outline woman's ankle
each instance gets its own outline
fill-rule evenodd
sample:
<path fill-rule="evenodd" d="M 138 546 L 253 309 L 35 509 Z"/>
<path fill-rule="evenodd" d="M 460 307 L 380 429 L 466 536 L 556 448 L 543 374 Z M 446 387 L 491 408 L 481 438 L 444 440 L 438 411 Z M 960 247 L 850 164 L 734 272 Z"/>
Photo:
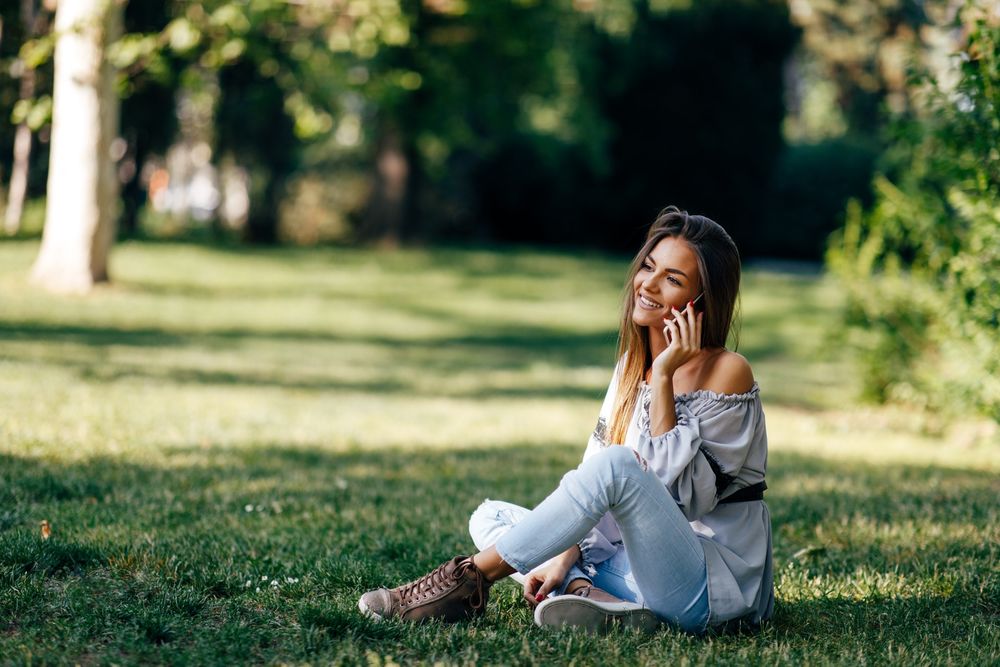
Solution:
<path fill-rule="evenodd" d="M 565 588 L 565 594 L 572 594 L 581 588 L 593 585 L 592 582 L 584 578 L 576 578 L 569 582 Z"/>
<path fill-rule="evenodd" d="M 486 579 L 491 583 L 495 582 L 517 571 L 507 563 L 500 557 L 495 548 L 492 546 L 476 554 L 472 557 L 473 563 Z"/>

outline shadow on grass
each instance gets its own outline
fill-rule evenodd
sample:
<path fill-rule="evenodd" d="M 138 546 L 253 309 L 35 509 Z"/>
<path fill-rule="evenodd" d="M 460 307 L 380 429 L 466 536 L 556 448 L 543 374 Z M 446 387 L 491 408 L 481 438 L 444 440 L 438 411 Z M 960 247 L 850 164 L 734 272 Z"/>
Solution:
<path fill-rule="evenodd" d="M 334 535 L 345 539 L 337 556 L 379 560 L 387 557 L 403 573 L 415 574 L 454 551 L 470 548 L 464 525 L 470 512 L 487 496 L 533 507 L 579 459 L 579 447 L 557 445 L 439 450 L 358 450 L 339 452 L 270 446 L 162 450 L 163 464 L 145 465 L 114 458 L 97 458 L 69 465 L 10 455 L 0 457 L 0 536 L 35 527 L 35 516 L 51 519 L 56 530 L 71 535 L 82 526 L 120 527 L 125 535 L 151 531 L 169 539 L 185 540 L 231 530 L 242 540 L 293 538 L 301 547 L 327 553 Z M 946 545 L 948 526 L 989 525 L 997 520 L 998 477 L 990 472 L 911 466 L 886 467 L 861 463 L 834 465 L 822 459 L 787 453 L 772 454 L 768 499 L 776 534 L 791 542 L 774 541 L 778 567 L 792 559 L 791 553 L 816 542 L 815 526 L 824 525 L 832 541 L 810 563 L 831 574 L 849 573 L 860 565 L 883 565 L 900 571 L 964 555 L 975 560 L 996 556 L 997 546 L 986 543 Z M 908 536 L 879 532 L 878 527 L 927 525 L 926 550 L 900 542 Z M 908 565 L 895 560 L 900 546 L 918 551 L 921 559 Z M 1 563 L 10 568 L 20 556 L 6 549 Z M 100 550 L 130 548 L 128 539 L 116 545 L 101 542 Z M 304 520 L 311 526 L 308 534 L 295 535 Z"/>
<path fill-rule="evenodd" d="M 770 453 L 768 503 L 775 531 L 776 562 L 804 564 L 813 571 L 849 577 L 859 569 L 872 568 L 889 572 L 936 571 L 941 563 L 983 563 L 997 560 L 1000 546 L 984 538 L 1000 518 L 996 499 L 1000 493 L 1000 480 L 994 472 L 913 465 L 876 465 L 858 461 L 834 461 L 788 452 Z M 801 561 L 793 556 L 804 549 Z"/>
<path fill-rule="evenodd" d="M 346 343 L 389 347 L 394 350 L 454 350 L 469 354 L 470 360 L 489 366 L 485 353 L 503 351 L 532 353 L 539 358 L 548 358 L 554 354 L 557 360 L 571 366 L 589 365 L 608 362 L 617 334 L 611 331 L 576 333 L 566 330 L 524 325 L 520 326 L 491 327 L 488 332 L 463 336 L 442 336 L 419 340 L 409 340 L 369 333 L 352 335 L 316 330 L 274 329 L 214 329 L 203 331 L 170 330 L 155 328 L 126 328 L 74 325 L 56 325 L 38 322 L 24 322 L 12 323 L 0 321 L 0 341 L 43 341 L 57 343 L 73 343 L 97 348 L 115 346 L 138 347 L 188 347 L 227 348 L 242 341 L 263 340 L 293 343 Z"/>
<path fill-rule="evenodd" d="M 268 387 L 290 390 L 368 392 L 380 395 L 413 395 L 417 384 L 411 378 L 484 370 L 481 387 L 453 389 L 445 381 L 435 383 L 433 396 L 599 399 L 604 385 L 592 390 L 572 382 L 550 382 L 545 385 L 510 387 L 510 381 L 489 383 L 488 371 L 516 371 L 540 364 L 566 369 L 614 367 L 615 330 L 579 332 L 570 321 L 563 326 L 520 325 L 515 321 L 505 321 L 501 310 L 480 320 L 449 298 L 530 300 L 541 295 L 551 299 L 553 288 L 535 289 L 549 280 L 571 281 L 582 265 L 578 255 L 520 248 L 486 249 L 448 248 L 381 254 L 357 250 L 233 249 L 176 244 L 176 255 L 205 251 L 205 261 L 218 260 L 217 272 L 203 280 L 181 270 L 165 275 L 162 283 L 153 278 L 122 282 L 125 290 L 149 295 L 150 303 L 167 298 L 210 300 L 240 298 L 236 313 L 251 306 L 249 299 L 293 299 L 366 301 L 391 313 L 406 314 L 458 333 L 415 340 L 385 334 L 392 332 L 332 333 L 321 320 L 314 326 L 284 326 L 278 315 L 259 328 L 221 323 L 201 329 L 180 318 L 172 325 L 123 328 L 102 324 L 52 323 L 43 318 L 0 322 L 0 343 L 39 343 L 48 347 L 36 358 L 74 370 L 86 382 L 113 382 L 133 378 L 186 384 Z M 338 351 L 338 346 L 365 346 L 363 361 L 379 363 L 391 358 L 404 372 L 374 379 L 334 376 L 316 366 L 303 373 L 276 360 L 272 369 L 214 369 L 176 362 L 165 365 L 123 362 L 114 355 L 82 354 L 70 346 L 85 346 L 101 352 L 111 348 L 170 351 L 179 348 L 230 351 L 246 344 L 264 348 L 273 343 L 273 349 L 301 344 L 327 347 L 333 357 L 354 354 Z M 745 336 L 739 350 L 753 362 L 765 362 L 778 369 L 803 363 L 796 342 L 820 326 L 827 309 L 811 287 L 816 277 L 757 274 L 747 275 L 748 287 L 771 296 L 744 313 L 745 329 L 765 334 Z M 812 410 L 823 408 L 812 389 L 830 381 L 827 373 L 801 391 L 802 378 L 762 387 L 771 400 L 790 407 Z M 392 287 L 408 276 L 418 288 L 424 273 L 441 279 L 443 299 L 401 300 Z M 625 260 L 594 255 L 585 285 L 617 285 Z M 352 267 L 365 267 L 380 276 L 391 276 L 389 287 L 365 284 L 365 277 L 352 277 Z M 420 359 L 408 376 L 396 362 L 401 355 Z M 344 279 L 359 281 L 359 290 L 343 286 Z M 164 261 L 171 262 L 170 244 L 164 244 Z M 455 285 L 475 282 L 471 291 Z M 255 351 L 266 365 L 270 355 Z M 237 261 L 249 263 L 229 273 Z"/>
<path fill-rule="evenodd" d="M 312 331 L 274 330 L 216 330 L 205 332 L 77 326 L 59 326 L 36 323 L 0 323 L 0 341 L 48 344 L 39 360 L 73 370 L 84 380 L 110 383 L 125 379 L 152 379 L 179 384 L 236 385 L 323 392 L 334 391 L 366 392 L 375 395 L 397 394 L 414 395 L 417 373 L 443 377 L 433 395 L 457 395 L 445 380 L 453 373 L 472 370 L 484 372 L 482 386 L 461 389 L 461 396 L 469 398 L 561 398 L 599 399 L 601 391 L 569 383 L 491 387 L 488 372 L 522 370 L 543 361 L 566 369 L 607 366 L 610 372 L 615 335 L 611 332 L 571 333 L 540 328 L 512 327 L 477 335 L 446 337 L 409 341 L 367 334 L 354 336 Z M 361 345 L 377 348 L 367 353 L 371 359 L 395 358 L 398 367 L 391 377 L 375 380 L 355 380 L 325 375 L 314 366 L 302 373 L 276 364 L 273 370 L 219 370 L 173 364 L 164 366 L 118 361 L 105 355 L 82 355 L 57 344 L 81 345 L 101 351 L 110 348 L 189 348 L 227 351 L 242 344 L 264 340 L 289 344 L 306 343 Z M 397 372 L 408 355 L 420 356 L 419 368 L 413 368 L 410 381 Z M 15 360 L 25 361 L 23 354 Z"/>
<path fill-rule="evenodd" d="M 200 252 L 227 260 L 263 260 L 272 267 L 289 266 L 299 269 L 315 269 L 373 267 L 380 273 L 408 279 L 418 272 L 432 272 L 444 268 L 462 277 L 475 278 L 507 277 L 517 275 L 541 280 L 564 277 L 567 265 L 579 270 L 581 260 L 586 260 L 588 274 L 606 275 L 616 283 L 624 279 L 626 268 L 632 257 L 584 248 L 515 245 L 439 244 L 434 246 L 383 250 L 350 246 L 301 248 L 290 246 L 264 246 L 197 244 L 170 242 L 150 243 L 143 241 L 141 245 L 159 245 L 165 250 L 183 253 Z M 161 284 L 134 280 L 136 286 L 159 288 Z"/>
<path fill-rule="evenodd" d="M 772 624 L 776 635 L 786 640 L 792 638 L 806 642 L 819 642 L 825 650 L 839 645 L 842 650 L 860 639 L 868 644 L 859 647 L 864 654 L 880 652 L 878 646 L 867 642 L 878 642 L 880 638 L 892 637 L 897 651 L 911 654 L 912 664 L 923 662 L 915 654 L 921 654 L 920 650 L 907 650 L 907 643 L 937 645 L 950 644 L 956 649 L 959 642 L 981 646 L 989 655 L 991 643 L 996 644 L 996 633 L 989 630 L 990 618 L 1000 614 L 1000 605 L 989 599 L 990 593 L 963 586 L 947 595 L 931 593 L 909 597 L 872 596 L 864 599 L 847 599 L 839 597 L 778 602 Z M 1000 593 L 995 586 L 992 594 Z"/>
<path fill-rule="evenodd" d="M 493 327 L 486 333 L 463 336 L 441 336 L 414 341 L 370 334 L 348 335 L 315 330 L 287 329 L 214 329 L 206 331 L 152 328 L 131 328 L 0 321 L 0 342 L 46 343 L 45 351 L 36 360 L 74 370 L 83 381 L 110 383 L 130 379 L 149 379 L 184 385 L 222 385 L 264 387 L 318 392 L 341 391 L 369 393 L 373 395 L 416 395 L 418 378 L 440 376 L 443 380 L 428 394 L 428 382 L 422 382 L 419 394 L 476 398 L 529 398 L 600 399 L 605 386 L 594 388 L 566 382 L 524 383 L 512 388 L 507 381 L 498 386 L 490 382 L 490 371 L 520 371 L 542 363 L 567 371 L 580 368 L 607 367 L 609 375 L 614 364 L 615 331 L 578 333 L 542 327 Z M 355 379 L 333 376 L 315 364 L 303 370 L 276 363 L 270 368 L 214 369 L 175 363 L 164 365 L 133 362 L 104 355 L 81 354 L 67 345 L 79 345 L 98 351 L 116 349 L 187 349 L 228 351 L 259 342 L 287 345 L 314 344 L 328 346 L 331 354 L 338 355 L 337 346 L 366 346 L 365 360 L 393 359 L 394 372 L 383 379 Z M 775 338 L 741 347 L 741 352 L 753 361 L 785 356 L 785 343 Z M 781 392 L 781 387 L 763 387 L 771 403 L 808 410 L 822 409 L 813 400 L 796 393 Z M 445 380 L 454 373 L 481 370 L 479 386 L 455 389 Z M 22 362 L 32 357 L 22 353 L 11 359 Z"/>
<path fill-rule="evenodd" d="M 448 655 L 497 650 L 500 662 L 519 659 L 507 653 L 536 628 L 513 586 L 495 587 L 490 617 L 469 626 L 410 629 L 397 624 L 373 624 L 356 613 L 355 603 L 362 590 L 411 580 L 455 554 L 470 552 L 467 517 L 486 496 L 533 507 L 578 460 L 580 447 L 560 445 L 445 450 L 357 450 L 338 452 L 267 445 L 239 448 L 199 447 L 160 450 L 158 463 L 142 464 L 108 456 L 66 464 L 15 455 L 0 456 L 0 618 L 10 619 L 0 631 L 23 642 L 61 632 L 72 646 L 106 645 L 108 651 L 169 650 L 169 657 L 225 662 L 238 649 L 262 660 L 368 651 L 413 653 L 416 643 Z M 997 580 L 980 569 L 997 557 L 995 544 L 950 544 L 947 530 L 971 522 L 997 523 L 995 474 L 900 465 L 891 469 L 859 463 L 841 467 L 807 455 L 774 454 L 769 499 L 775 530 L 776 573 L 780 585 L 793 586 L 795 573 L 850 581 L 860 567 L 901 579 L 909 592 L 904 597 L 871 594 L 857 601 L 838 593 L 811 600 L 779 600 L 773 624 L 760 636 L 715 639 L 716 646 L 755 644 L 761 651 L 789 645 L 838 652 L 846 645 L 864 648 L 888 635 L 924 644 L 960 635 L 988 640 L 990 619 L 997 617 Z M 873 521 L 885 526 L 919 524 L 929 528 L 920 545 L 903 545 L 906 537 L 869 533 L 863 527 Z M 638 640 L 573 638 L 601 653 L 615 648 L 634 658 L 648 645 Z M 815 538 L 818 525 L 837 543 L 805 560 L 791 553 Z M 712 645 L 664 632 L 653 641 L 698 654 Z M 923 581 L 936 578 L 940 562 L 958 574 L 947 591 L 925 589 Z M 549 635 L 539 635 L 536 657 L 561 660 Z M 40 518 L 50 520 L 54 537 L 42 541 L 37 532 Z M 71 631 L 60 630 L 59 621 L 68 614 L 75 620 Z M 916 549 L 911 558 L 899 560 L 898 548 Z"/>

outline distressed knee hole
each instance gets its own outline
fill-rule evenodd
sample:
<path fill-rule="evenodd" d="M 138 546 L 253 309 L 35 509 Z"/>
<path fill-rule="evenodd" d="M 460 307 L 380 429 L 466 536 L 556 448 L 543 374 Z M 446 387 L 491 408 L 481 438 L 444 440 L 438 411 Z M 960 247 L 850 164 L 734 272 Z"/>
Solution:
<path fill-rule="evenodd" d="M 509 525 L 513 525 L 515 522 L 515 515 L 513 510 L 504 508 L 497 511 L 495 517 L 497 521 Z"/>

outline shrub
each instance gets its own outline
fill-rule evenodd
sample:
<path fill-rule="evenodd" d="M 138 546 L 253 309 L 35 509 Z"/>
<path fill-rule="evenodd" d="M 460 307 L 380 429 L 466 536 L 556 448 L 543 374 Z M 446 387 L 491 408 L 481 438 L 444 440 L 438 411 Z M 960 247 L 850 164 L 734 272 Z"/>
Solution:
<path fill-rule="evenodd" d="M 879 400 L 899 400 L 952 411 L 977 410 L 1000 421 L 1000 341 L 997 322 L 1000 311 L 1000 94 L 1000 27 L 970 2 L 961 14 L 968 36 L 965 46 L 955 57 L 959 65 L 956 85 L 947 87 L 926 72 L 913 82 L 924 92 L 918 114 L 899 125 L 902 157 L 895 183 L 883 176 L 875 178 L 875 205 L 865 212 L 857 202 L 850 206 L 845 227 L 831 237 L 827 258 L 830 269 L 843 279 L 849 291 L 848 323 L 856 329 L 853 338 L 866 372 L 866 393 Z"/>

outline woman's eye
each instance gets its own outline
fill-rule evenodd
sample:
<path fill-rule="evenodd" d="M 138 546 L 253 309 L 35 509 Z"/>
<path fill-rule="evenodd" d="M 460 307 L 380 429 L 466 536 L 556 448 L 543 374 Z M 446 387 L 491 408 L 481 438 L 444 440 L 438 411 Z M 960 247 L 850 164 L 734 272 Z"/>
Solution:
<path fill-rule="evenodd" d="M 680 281 L 675 278 L 669 276 L 668 280 L 673 284 L 678 286 L 682 286 L 681 285 Z"/>
<path fill-rule="evenodd" d="M 642 265 L 642 269 L 647 270 L 652 270 L 652 266 L 646 262 L 645 261 Z"/>

